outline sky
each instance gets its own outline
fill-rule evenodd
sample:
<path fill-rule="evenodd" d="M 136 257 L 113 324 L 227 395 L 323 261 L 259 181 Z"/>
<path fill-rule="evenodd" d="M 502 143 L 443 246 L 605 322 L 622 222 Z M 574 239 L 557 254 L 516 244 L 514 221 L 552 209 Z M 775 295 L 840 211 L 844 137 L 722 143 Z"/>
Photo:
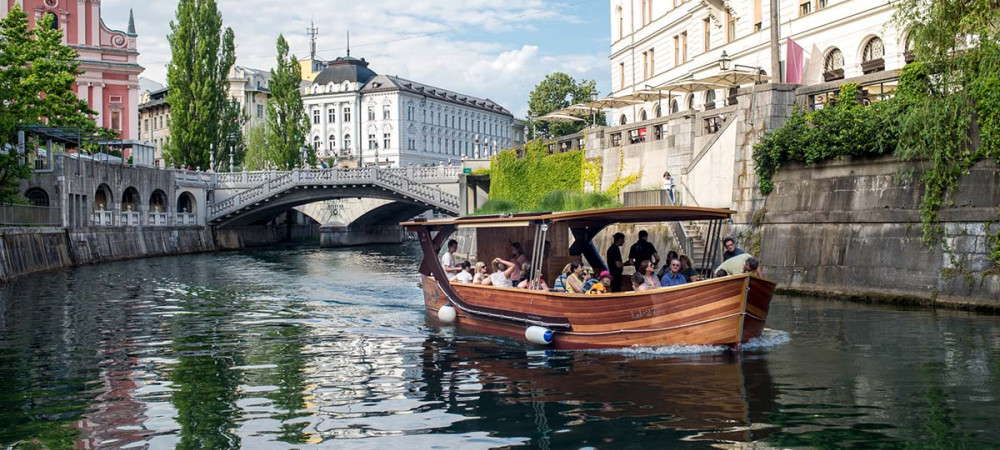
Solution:
<path fill-rule="evenodd" d="M 406 0 L 303 0 L 291 3 L 269 0 L 218 0 L 224 25 L 233 28 L 236 38 L 237 65 L 263 69 L 272 69 L 276 58 L 275 43 L 279 33 L 285 36 L 294 54 L 301 59 L 309 56 L 309 41 L 306 32 L 311 20 L 318 29 L 317 54 L 320 59 L 333 59 L 346 53 L 346 33 L 350 30 L 351 56 L 366 59 L 375 73 L 394 75 L 470 95 L 490 99 L 508 108 L 517 118 L 526 116 L 528 94 L 548 73 L 562 71 L 577 79 L 596 80 L 601 94 L 607 94 L 610 86 L 610 33 L 609 6 L 605 0 Z M 165 84 L 170 51 L 167 39 L 169 24 L 175 17 L 176 1 L 103 0 L 102 17 L 109 28 L 125 30 L 130 8 L 134 9 L 140 64 L 146 69 L 142 76 Z"/>

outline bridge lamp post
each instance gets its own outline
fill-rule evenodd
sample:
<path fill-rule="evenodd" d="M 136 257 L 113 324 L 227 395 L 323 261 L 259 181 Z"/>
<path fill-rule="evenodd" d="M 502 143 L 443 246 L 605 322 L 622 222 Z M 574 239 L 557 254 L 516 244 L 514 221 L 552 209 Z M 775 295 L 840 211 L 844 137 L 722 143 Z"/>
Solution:
<path fill-rule="evenodd" d="M 479 144 L 480 140 L 478 134 L 474 136 L 474 140 L 476 157 L 477 158 L 481 158 L 481 154 Z"/>

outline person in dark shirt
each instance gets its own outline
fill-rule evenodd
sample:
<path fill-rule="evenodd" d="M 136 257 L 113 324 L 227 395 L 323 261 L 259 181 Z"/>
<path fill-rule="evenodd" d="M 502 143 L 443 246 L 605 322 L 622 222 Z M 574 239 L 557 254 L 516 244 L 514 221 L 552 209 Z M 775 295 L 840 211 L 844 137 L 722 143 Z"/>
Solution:
<path fill-rule="evenodd" d="M 727 260 L 735 256 L 740 255 L 745 253 L 741 248 L 736 247 L 734 239 L 731 237 L 726 237 L 723 241 L 723 245 L 725 250 L 723 254 L 723 261 Z"/>
<path fill-rule="evenodd" d="M 613 242 L 609 247 L 606 253 L 606 261 L 611 277 L 611 292 L 621 292 L 622 288 L 622 276 L 624 264 L 622 257 L 620 248 L 625 242 L 625 235 L 619 232 L 614 234 L 613 238 Z"/>
<path fill-rule="evenodd" d="M 629 260 L 636 268 L 636 270 L 639 270 L 639 264 L 645 260 L 649 260 L 654 267 L 658 264 L 660 258 L 656 249 L 648 240 L 648 233 L 645 229 L 638 232 L 638 238 L 639 240 L 630 247 L 629 256 Z"/>

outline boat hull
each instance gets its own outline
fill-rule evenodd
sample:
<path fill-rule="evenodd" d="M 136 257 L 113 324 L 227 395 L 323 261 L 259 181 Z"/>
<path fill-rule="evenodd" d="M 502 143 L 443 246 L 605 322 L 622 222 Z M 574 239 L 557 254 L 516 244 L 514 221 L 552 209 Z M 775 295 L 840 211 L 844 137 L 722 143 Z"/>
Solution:
<path fill-rule="evenodd" d="M 775 284 L 769 280 L 749 275 L 739 275 L 649 291 L 594 295 L 566 294 L 454 283 L 449 286 L 465 307 L 459 304 L 457 323 L 461 327 L 487 334 L 503 335 L 525 340 L 524 332 L 532 317 L 564 317 L 570 326 L 551 326 L 555 333 L 552 346 L 559 349 L 610 348 L 641 346 L 699 345 L 737 345 L 759 336 L 763 330 Z M 448 297 L 434 277 L 422 276 L 421 282 L 427 311 L 436 317 L 437 311 L 448 302 Z M 505 311 L 510 314 L 477 314 L 477 310 Z"/>

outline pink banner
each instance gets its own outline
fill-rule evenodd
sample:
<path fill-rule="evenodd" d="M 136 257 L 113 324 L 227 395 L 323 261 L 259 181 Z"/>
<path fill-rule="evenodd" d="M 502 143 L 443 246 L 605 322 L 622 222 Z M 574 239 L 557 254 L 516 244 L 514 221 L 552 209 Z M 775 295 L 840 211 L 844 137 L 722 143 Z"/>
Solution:
<path fill-rule="evenodd" d="M 804 49 L 788 37 L 786 49 L 786 70 L 785 83 L 799 84 L 802 83 L 804 62 Z"/>

